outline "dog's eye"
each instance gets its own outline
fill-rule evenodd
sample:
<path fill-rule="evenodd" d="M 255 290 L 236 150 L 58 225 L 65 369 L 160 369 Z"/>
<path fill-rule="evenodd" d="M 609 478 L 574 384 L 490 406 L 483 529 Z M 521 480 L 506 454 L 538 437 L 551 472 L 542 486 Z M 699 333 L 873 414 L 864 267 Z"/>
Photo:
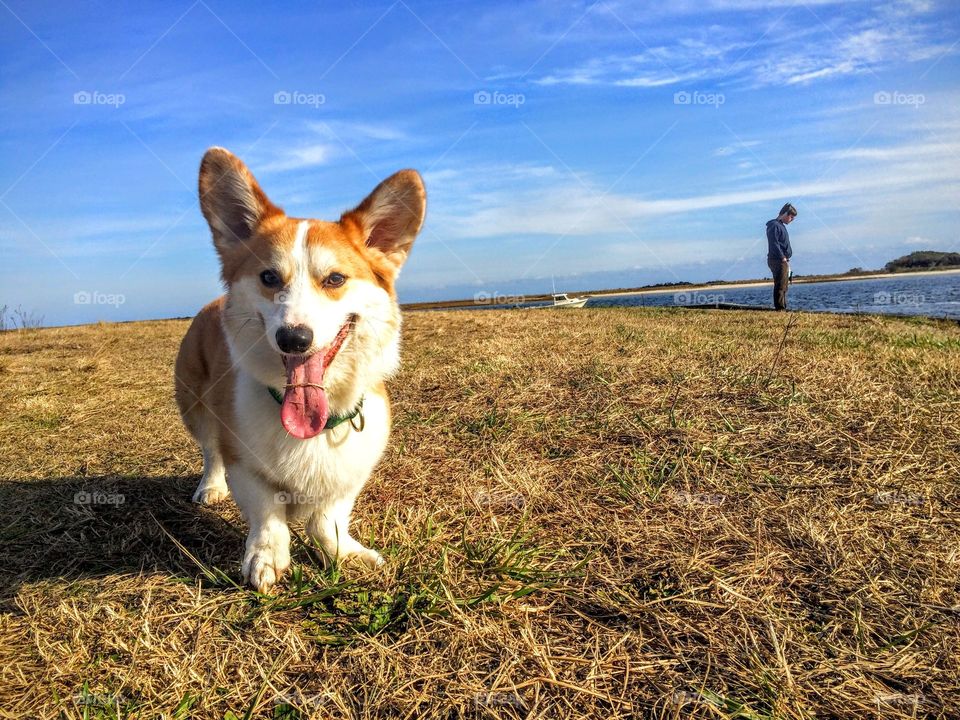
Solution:
<path fill-rule="evenodd" d="M 275 288 L 280 286 L 282 282 L 279 276 L 272 270 L 265 270 L 260 275 L 261 282 L 268 288 Z"/>
<path fill-rule="evenodd" d="M 324 281 L 324 285 L 327 287 L 334 288 L 342 286 L 346 281 L 347 278 L 342 274 L 337 272 L 332 272 Z"/>

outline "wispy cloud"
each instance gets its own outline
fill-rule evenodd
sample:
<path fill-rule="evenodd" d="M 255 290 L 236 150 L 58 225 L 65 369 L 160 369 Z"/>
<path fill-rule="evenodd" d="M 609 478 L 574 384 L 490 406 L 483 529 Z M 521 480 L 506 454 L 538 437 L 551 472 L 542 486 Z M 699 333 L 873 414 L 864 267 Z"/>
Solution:
<path fill-rule="evenodd" d="M 876 72 L 893 62 L 916 62 L 929 60 L 957 50 L 949 36 L 939 37 L 938 28 L 925 17 L 934 7 L 931 2 L 895 3 L 879 8 L 876 13 L 853 22 L 820 15 L 809 4 L 756 2 L 708 2 L 710 9 L 732 12 L 706 27 L 684 27 L 671 42 L 662 42 L 662 35 L 643 23 L 644 33 L 635 39 L 644 46 L 641 53 L 594 55 L 575 65 L 556 68 L 534 80 L 539 85 L 605 85 L 625 87 L 650 88 L 699 81 L 746 81 L 750 86 L 805 84 L 846 75 Z M 745 27 L 733 10 L 769 10 L 766 28 L 759 35 L 755 26 Z M 682 4 L 670 9 L 680 18 L 687 13 Z M 795 8 L 796 12 L 778 12 L 778 6 Z"/>
<path fill-rule="evenodd" d="M 608 233 L 623 233 L 624 224 L 662 216 L 681 215 L 692 217 L 698 213 L 755 204 L 778 204 L 786 198 L 818 199 L 833 204 L 848 202 L 854 208 L 868 193 L 872 203 L 896 207 L 906 191 L 914 191 L 913 198 L 928 196 L 928 201 L 916 200 L 913 212 L 936 209 L 943 201 L 943 192 L 950 192 L 960 180 L 960 166 L 938 143 L 920 142 L 883 147 L 870 147 L 826 153 L 826 157 L 837 161 L 828 177 L 786 184 L 772 178 L 728 190 L 690 195 L 656 197 L 606 192 L 588 177 L 581 183 L 558 171 L 527 175 L 528 182 L 519 190 L 512 182 L 491 182 L 492 173 L 464 174 L 449 169 L 441 171 L 447 182 L 459 185 L 458 204 L 445 207 L 433 219 L 447 237 L 460 239 L 528 235 L 593 236 Z M 884 162 L 884 171 L 879 174 L 867 160 Z M 753 147 L 760 141 L 746 141 L 732 148 Z M 510 173 L 500 172 L 499 178 L 507 178 Z"/>
<path fill-rule="evenodd" d="M 327 143 L 317 143 L 314 142 L 297 147 L 292 147 L 281 150 L 277 158 L 260 166 L 262 172 L 277 172 L 309 168 L 327 164 L 337 154 L 337 149 L 334 145 Z"/>
<path fill-rule="evenodd" d="M 713 151 L 713 155 L 719 157 L 724 157 L 733 155 L 743 151 L 743 150 L 755 147 L 761 145 L 763 141 L 757 140 L 742 140 L 723 146 L 717 148 Z"/>
<path fill-rule="evenodd" d="M 714 73 L 714 69 L 703 64 L 707 59 L 715 59 L 722 51 L 704 44 L 687 40 L 678 42 L 675 46 L 656 46 L 638 54 L 622 55 L 613 55 L 591 58 L 577 66 L 559 69 L 533 81 L 537 84 L 545 86 L 560 85 L 604 85 L 645 88 L 666 86 L 708 77 Z"/>
<path fill-rule="evenodd" d="M 0 224 L 0 236 L 8 240 L 4 245 L 12 252 L 35 246 L 39 237 L 44 249 L 64 258 L 79 257 L 99 257 L 107 255 L 122 257 L 134 257 L 142 253 L 145 247 L 162 234 L 166 233 L 164 246 L 168 249 L 186 234 L 191 225 L 196 225 L 199 221 L 194 218 L 175 225 L 176 217 L 135 215 L 126 217 L 71 217 L 67 219 L 52 217 L 31 220 L 27 228 L 12 218 Z"/>
<path fill-rule="evenodd" d="M 856 159 L 886 162 L 897 160 L 904 160 L 933 157 L 937 158 L 951 155 L 960 158 L 960 142 L 923 142 L 895 145 L 883 147 L 862 147 L 838 150 L 826 152 L 823 156 L 832 159 Z"/>
<path fill-rule="evenodd" d="M 302 170 L 328 165 L 337 160 L 351 155 L 351 151 L 369 153 L 369 146 L 386 143 L 395 143 L 408 140 L 408 135 L 397 127 L 384 123 L 375 123 L 337 119 L 331 119 L 326 121 L 308 121 L 283 134 L 278 134 L 268 139 L 255 153 L 259 170 L 264 173 Z"/>
<path fill-rule="evenodd" d="M 397 126 L 385 123 L 332 119 L 324 122 L 308 122 L 308 127 L 313 131 L 324 137 L 339 137 L 349 143 L 368 141 L 400 141 L 409 139 L 408 134 Z"/>

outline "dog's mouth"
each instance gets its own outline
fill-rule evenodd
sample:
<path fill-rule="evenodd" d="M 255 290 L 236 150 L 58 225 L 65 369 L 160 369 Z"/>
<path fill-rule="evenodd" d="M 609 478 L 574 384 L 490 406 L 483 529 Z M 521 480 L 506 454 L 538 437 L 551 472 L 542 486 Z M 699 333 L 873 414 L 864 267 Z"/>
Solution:
<path fill-rule="evenodd" d="M 299 439 L 306 439 L 314 437 L 324 430 L 330 414 L 326 390 L 323 384 L 326 371 L 337 355 L 356 323 L 358 315 L 352 314 L 340 329 L 331 344 L 310 355 L 284 355 L 283 360 L 286 373 L 286 383 L 281 408 L 281 424 L 290 435 Z"/>

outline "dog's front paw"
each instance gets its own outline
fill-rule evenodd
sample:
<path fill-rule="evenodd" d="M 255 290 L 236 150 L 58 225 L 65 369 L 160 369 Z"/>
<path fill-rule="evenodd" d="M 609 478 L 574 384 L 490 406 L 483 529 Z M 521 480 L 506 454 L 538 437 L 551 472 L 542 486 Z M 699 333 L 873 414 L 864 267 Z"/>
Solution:
<path fill-rule="evenodd" d="M 383 557 L 376 551 L 372 549 L 360 546 L 360 547 L 347 555 L 345 559 L 350 560 L 355 560 L 360 562 L 371 569 L 379 568 L 385 564 Z"/>
<path fill-rule="evenodd" d="M 247 549 L 242 566 L 243 579 L 261 593 L 267 593 L 273 587 L 290 565 L 289 551 L 268 544 L 266 545 L 255 545 Z"/>
<path fill-rule="evenodd" d="M 226 485 L 220 486 L 213 485 L 205 487 L 202 483 L 195 492 L 192 498 L 192 502 L 203 505 L 215 505 L 225 500 L 230 495 Z"/>
<path fill-rule="evenodd" d="M 222 469 L 212 468 L 207 468 L 206 453 L 205 455 L 205 471 L 192 498 L 193 503 L 205 505 L 213 505 L 221 502 L 227 498 L 229 493 L 225 475 Z"/>

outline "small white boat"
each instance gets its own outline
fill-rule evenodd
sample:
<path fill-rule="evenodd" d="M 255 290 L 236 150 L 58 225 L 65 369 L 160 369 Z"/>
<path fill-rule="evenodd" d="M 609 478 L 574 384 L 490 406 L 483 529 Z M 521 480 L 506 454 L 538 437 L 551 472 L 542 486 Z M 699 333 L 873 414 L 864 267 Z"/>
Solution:
<path fill-rule="evenodd" d="M 590 297 L 570 297 L 564 293 L 556 293 L 552 295 L 552 300 L 551 304 L 536 306 L 536 309 L 571 309 L 584 307 Z"/>

